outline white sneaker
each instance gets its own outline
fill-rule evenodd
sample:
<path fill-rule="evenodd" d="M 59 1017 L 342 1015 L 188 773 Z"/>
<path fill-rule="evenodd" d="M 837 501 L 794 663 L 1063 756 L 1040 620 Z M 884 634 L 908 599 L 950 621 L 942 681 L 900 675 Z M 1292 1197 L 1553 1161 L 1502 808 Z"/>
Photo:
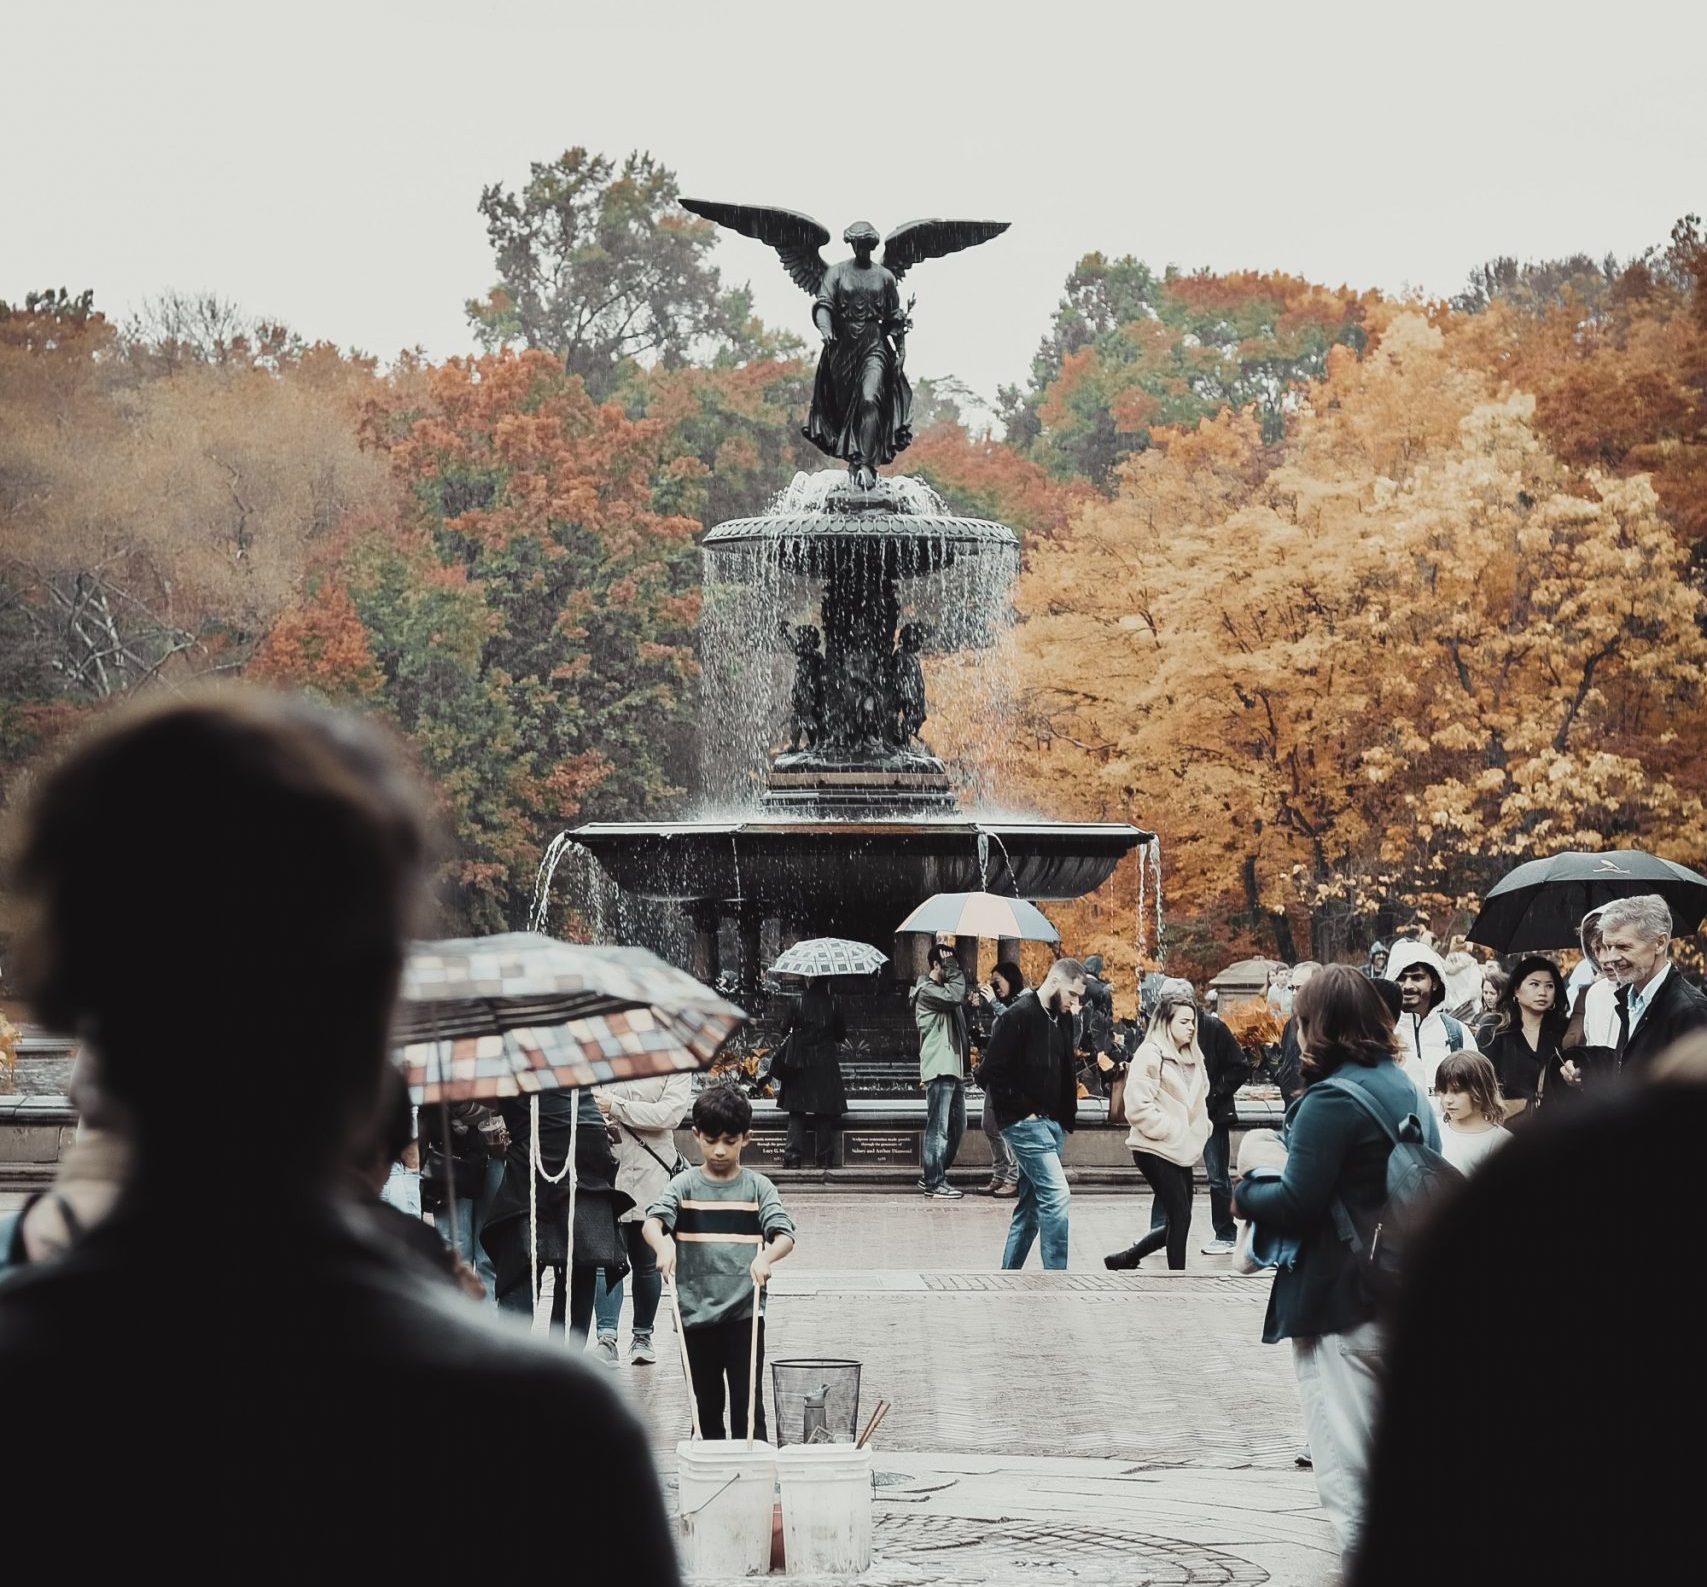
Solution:
<path fill-rule="evenodd" d="M 604 1365 L 614 1368 L 620 1365 L 620 1357 L 617 1340 L 614 1336 L 602 1336 L 596 1340 L 593 1353 L 595 1360 Z"/>
<path fill-rule="evenodd" d="M 933 1188 L 929 1193 L 934 1199 L 964 1199 L 964 1192 L 945 1182 Z"/>
<path fill-rule="evenodd" d="M 1213 1255 L 1229 1255 L 1236 1249 L 1236 1241 L 1216 1238 L 1201 1247 L 1202 1254 Z"/>
<path fill-rule="evenodd" d="M 656 1364 L 657 1358 L 650 1336 L 635 1336 L 631 1341 L 628 1361 L 631 1366 Z"/>

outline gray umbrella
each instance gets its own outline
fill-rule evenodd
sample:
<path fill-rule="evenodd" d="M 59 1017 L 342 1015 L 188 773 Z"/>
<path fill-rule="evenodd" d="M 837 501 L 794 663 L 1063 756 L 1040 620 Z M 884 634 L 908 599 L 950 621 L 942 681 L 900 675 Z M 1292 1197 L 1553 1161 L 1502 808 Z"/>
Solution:
<path fill-rule="evenodd" d="M 888 962 L 887 956 L 870 945 L 845 939 L 827 937 L 802 940 L 789 947 L 771 966 L 771 974 L 811 978 L 866 975 Z"/>

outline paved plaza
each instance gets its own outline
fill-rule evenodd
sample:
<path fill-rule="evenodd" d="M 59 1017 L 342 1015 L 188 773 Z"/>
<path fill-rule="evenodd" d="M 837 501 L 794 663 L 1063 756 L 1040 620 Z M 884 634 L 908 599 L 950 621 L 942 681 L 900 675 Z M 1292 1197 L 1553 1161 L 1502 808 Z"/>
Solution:
<path fill-rule="evenodd" d="M 875 1440 L 877 1583 L 1261 1583 L 1300 1587 L 1334 1580 L 1334 1552 L 1310 1474 L 1293 1465 L 1302 1435 L 1288 1349 L 1259 1342 L 1269 1280 L 1232 1274 L 1230 1260 L 1197 1253 L 1210 1234 L 1207 1201 L 1197 1203 L 1189 1270 L 1170 1276 L 1159 1253 L 1137 1274 L 1108 1274 L 1100 1259 L 1148 1224 L 1148 1191 L 1075 1195 L 1069 1272 L 1002 1274 L 996 1270 L 1011 1204 L 974 1196 L 953 1204 L 907 1194 L 791 1189 L 786 1196 L 799 1227 L 799 1250 L 779 1268 L 766 1330 L 769 1357 L 846 1356 L 863 1361 L 862 1421 L 881 1397 L 893 1405 Z M 660 1365 L 612 1374 L 652 1428 L 662 1474 L 673 1499 L 674 1442 L 687 1433 L 689 1411 L 667 1324 L 660 1323 Z"/>

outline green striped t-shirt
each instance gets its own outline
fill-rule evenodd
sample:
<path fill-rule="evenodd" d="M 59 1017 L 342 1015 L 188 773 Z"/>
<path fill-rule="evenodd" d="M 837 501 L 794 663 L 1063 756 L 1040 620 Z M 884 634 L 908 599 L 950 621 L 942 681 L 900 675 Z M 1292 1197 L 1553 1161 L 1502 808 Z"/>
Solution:
<path fill-rule="evenodd" d="M 747 1167 L 725 1182 L 712 1179 L 698 1166 L 676 1176 L 647 1210 L 675 1239 L 677 1251 L 676 1280 L 684 1327 L 692 1328 L 750 1316 L 753 1291 L 750 1265 L 764 1243 L 778 1234 L 794 1234 L 794 1226 L 772 1182 Z"/>

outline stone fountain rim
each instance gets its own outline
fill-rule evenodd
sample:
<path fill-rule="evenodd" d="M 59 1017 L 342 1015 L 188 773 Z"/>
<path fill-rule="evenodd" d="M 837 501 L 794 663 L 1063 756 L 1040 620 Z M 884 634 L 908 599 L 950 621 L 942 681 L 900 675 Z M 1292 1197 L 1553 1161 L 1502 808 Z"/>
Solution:
<path fill-rule="evenodd" d="M 709 531 L 700 543 L 705 547 L 787 540 L 853 541 L 916 538 L 958 544 L 998 546 L 1018 551 L 1019 539 L 1011 528 L 998 522 L 947 515 L 926 515 L 884 511 L 826 512 L 773 515 L 727 520 Z"/>

